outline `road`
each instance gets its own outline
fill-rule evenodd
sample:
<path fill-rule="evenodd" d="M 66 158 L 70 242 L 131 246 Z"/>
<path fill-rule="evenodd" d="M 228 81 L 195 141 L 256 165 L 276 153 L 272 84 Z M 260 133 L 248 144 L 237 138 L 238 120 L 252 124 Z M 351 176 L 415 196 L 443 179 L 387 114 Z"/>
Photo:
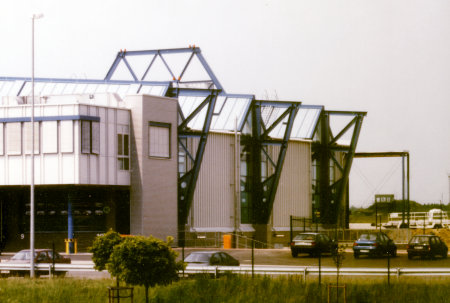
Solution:
<path fill-rule="evenodd" d="M 297 258 L 293 258 L 289 249 L 254 249 L 254 262 L 258 265 L 268 265 L 311 266 L 318 266 L 318 258 L 309 257 L 307 254 L 300 254 Z M 390 259 L 390 266 L 394 268 L 397 267 L 401 268 L 412 267 L 450 267 L 450 258 L 444 259 L 439 258 L 435 260 L 424 259 L 416 258 L 409 261 L 405 250 L 399 250 L 397 256 Z M 354 259 L 351 249 L 347 249 L 344 256 L 342 267 L 364 267 L 383 268 L 387 266 L 387 257 L 377 258 L 369 258 L 362 256 L 358 259 Z M 251 264 L 251 249 L 228 249 L 223 250 L 239 260 L 243 264 Z M 322 266 L 335 266 L 332 256 L 329 254 L 323 256 L 321 260 Z M 187 249 L 186 247 L 185 252 L 186 257 L 192 251 L 201 249 Z M 175 249 L 180 253 L 179 258 L 181 258 L 181 249 Z"/>
<path fill-rule="evenodd" d="M 254 265 L 275 265 L 298 266 L 318 266 L 318 258 L 309 257 L 307 254 L 301 254 L 296 258 L 292 257 L 289 249 L 254 249 Z M 397 257 L 390 259 L 390 267 L 393 268 L 443 268 L 450 267 L 450 258 L 433 260 L 425 259 L 419 259 L 409 260 L 405 250 L 399 250 Z M 387 257 L 375 258 L 360 257 L 359 259 L 354 259 L 351 249 L 347 249 L 344 256 L 342 267 L 383 268 L 387 267 Z M 200 249 L 186 248 L 184 253 L 186 257 L 190 252 L 198 250 L 221 250 L 226 252 L 238 259 L 243 265 L 252 263 L 252 253 L 251 249 Z M 105 272 L 81 272 L 70 272 L 66 275 L 70 277 L 91 278 L 110 278 L 109 273 Z M 68 255 L 74 264 L 92 264 L 91 255 L 86 253 Z M 325 267 L 336 267 L 332 257 L 329 253 L 321 258 L 321 265 Z M 7 260 L 14 254 L 10 253 L 5 253 L 0 256 L 1 261 Z M 175 249 L 179 254 L 178 259 L 181 260 L 182 249 L 177 248 Z"/>

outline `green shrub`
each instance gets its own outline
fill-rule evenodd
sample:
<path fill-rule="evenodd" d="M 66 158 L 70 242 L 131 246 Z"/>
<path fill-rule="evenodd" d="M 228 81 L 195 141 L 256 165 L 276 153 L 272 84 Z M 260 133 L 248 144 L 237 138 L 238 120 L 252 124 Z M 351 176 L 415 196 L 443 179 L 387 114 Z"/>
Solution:
<path fill-rule="evenodd" d="M 94 269 L 101 271 L 106 269 L 106 264 L 108 263 L 114 247 L 119 244 L 125 239 L 120 236 L 120 234 L 114 231 L 110 230 L 105 234 L 101 236 L 97 236 L 93 242 L 93 246 L 88 249 L 92 254 L 92 260 L 94 263 Z"/>

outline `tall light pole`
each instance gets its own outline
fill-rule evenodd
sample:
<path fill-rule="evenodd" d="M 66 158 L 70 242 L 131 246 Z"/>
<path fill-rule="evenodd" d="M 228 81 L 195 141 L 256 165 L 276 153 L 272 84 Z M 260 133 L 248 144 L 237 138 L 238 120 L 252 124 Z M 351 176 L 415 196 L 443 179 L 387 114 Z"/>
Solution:
<path fill-rule="evenodd" d="M 34 26 L 35 20 L 42 18 L 44 14 L 33 14 L 32 19 L 32 96 L 31 119 L 31 174 L 30 197 L 30 277 L 33 278 L 35 277 L 35 262 L 34 258 L 35 252 L 35 204 L 34 197 L 35 199 L 34 188 L 34 176 L 34 154 L 35 150 L 34 145 L 35 137 L 34 114 L 34 95 L 35 97 L 34 88 Z"/>

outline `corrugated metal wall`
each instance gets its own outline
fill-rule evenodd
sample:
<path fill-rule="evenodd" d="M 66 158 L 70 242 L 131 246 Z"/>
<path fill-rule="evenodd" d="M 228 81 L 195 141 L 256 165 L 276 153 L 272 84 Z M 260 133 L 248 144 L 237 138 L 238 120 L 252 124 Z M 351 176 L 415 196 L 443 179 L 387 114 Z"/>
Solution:
<path fill-rule="evenodd" d="M 191 210 L 190 225 L 195 228 L 208 228 L 213 229 L 222 228 L 233 229 L 234 217 L 234 134 L 209 133 L 208 139 L 198 179 Z"/>
<path fill-rule="evenodd" d="M 302 141 L 289 141 L 288 148 L 286 155 L 273 208 L 272 221 L 274 228 L 288 228 L 290 224 L 290 216 L 311 217 L 311 143 Z"/>
<path fill-rule="evenodd" d="M 235 203 L 234 192 L 234 170 L 235 166 L 234 157 L 234 134 L 209 133 L 208 140 L 194 196 L 189 223 L 191 227 L 213 230 L 232 230 L 234 226 L 234 207 Z M 294 216 L 311 217 L 311 143 L 303 141 L 290 141 L 288 147 L 285 160 L 273 209 L 272 221 L 275 228 L 289 228 L 291 214 Z M 275 160 L 279 149 L 271 147 L 269 151 Z M 274 173 L 269 170 L 269 174 Z"/>

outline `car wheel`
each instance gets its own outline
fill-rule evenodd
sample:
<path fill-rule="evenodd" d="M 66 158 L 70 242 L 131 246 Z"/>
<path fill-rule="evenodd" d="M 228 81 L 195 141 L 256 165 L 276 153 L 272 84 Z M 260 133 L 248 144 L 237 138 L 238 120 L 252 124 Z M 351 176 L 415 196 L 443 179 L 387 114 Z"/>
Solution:
<path fill-rule="evenodd" d="M 296 258 L 298 256 L 298 252 L 294 250 L 291 250 L 291 253 L 292 257 Z"/>
<path fill-rule="evenodd" d="M 445 250 L 442 256 L 445 260 L 446 259 L 448 254 L 448 250 Z"/>

